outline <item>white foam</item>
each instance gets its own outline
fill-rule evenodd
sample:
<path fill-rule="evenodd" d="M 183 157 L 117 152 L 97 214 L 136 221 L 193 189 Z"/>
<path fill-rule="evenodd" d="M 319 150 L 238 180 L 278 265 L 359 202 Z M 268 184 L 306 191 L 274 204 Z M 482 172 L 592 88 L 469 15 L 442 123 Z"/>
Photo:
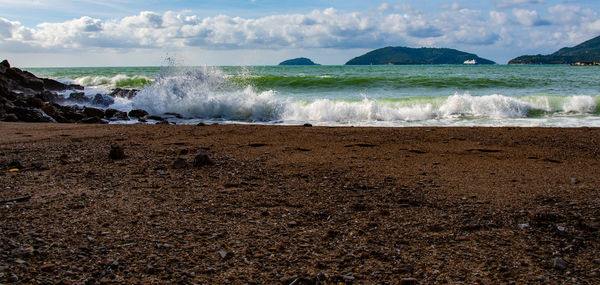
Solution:
<path fill-rule="evenodd" d="M 563 108 L 564 112 L 587 113 L 594 113 L 597 107 L 597 103 L 592 96 L 585 96 L 579 95 L 577 96 L 572 96 L 567 99 L 564 104 Z"/>
<path fill-rule="evenodd" d="M 200 69 L 173 68 L 163 73 L 149 86 L 145 88 L 133 99 L 132 107 L 144 109 L 153 114 L 160 115 L 169 112 L 178 113 L 186 117 L 193 118 L 254 121 L 270 121 L 279 119 L 280 110 L 284 106 L 283 102 L 274 97 L 275 92 L 269 91 L 256 93 L 251 86 L 241 90 L 232 86 L 218 69 L 205 67 Z"/>

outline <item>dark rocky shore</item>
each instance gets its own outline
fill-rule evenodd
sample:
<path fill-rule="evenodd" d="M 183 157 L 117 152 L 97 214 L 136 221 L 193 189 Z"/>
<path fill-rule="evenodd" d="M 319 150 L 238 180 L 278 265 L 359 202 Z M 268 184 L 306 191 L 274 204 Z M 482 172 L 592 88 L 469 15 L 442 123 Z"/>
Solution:
<path fill-rule="evenodd" d="M 107 94 L 96 94 L 93 98 L 89 98 L 85 95 L 83 86 L 72 84 L 65 84 L 55 80 L 46 78 L 39 78 L 33 74 L 15 67 L 11 67 L 8 61 L 4 60 L 0 64 L 0 120 L 10 122 L 46 122 L 69 123 L 105 124 L 109 121 L 127 121 L 133 118 L 137 119 L 141 122 L 152 120 L 162 123 L 168 123 L 163 117 L 149 115 L 146 110 L 133 110 L 128 113 L 107 107 L 114 103 L 116 97 L 132 99 L 139 91 L 118 88 Z"/>

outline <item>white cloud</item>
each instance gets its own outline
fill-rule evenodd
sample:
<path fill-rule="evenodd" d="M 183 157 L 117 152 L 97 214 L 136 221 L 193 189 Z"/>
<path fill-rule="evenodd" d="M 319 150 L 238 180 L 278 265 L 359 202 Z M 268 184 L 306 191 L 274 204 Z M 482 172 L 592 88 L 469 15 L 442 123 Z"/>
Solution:
<path fill-rule="evenodd" d="M 333 9 L 316 10 L 303 14 L 284 14 L 253 18 L 246 18 L 221 15 L 210 17 L 199 17 L 188 11 L 159 13 L 147 11 L 119 19 L 105 20 L 85 16 L 78 19 L 62 22 L 40 24 L 34 27 L 27 27 L 18 22 L 0 18 L 0 50 L 8 52 L 83 52 L 91 50 L 98 53 L 107 50 L 129 53 L 133 50 L 210 50 L 214 51 L 243 50 L 299 50 L 324 49 L 339 50 L 376 48 L 389 45 L 418 47 L 423 46 L 460 48 L 467 51 L 507 48 L 519 55 L 518 47 L 530 48 L 533 40 L 535 45 L 553 48 L 583 41 L 600 34 L 600 16 L 594 11 L 573 6 L 557 5 L 548 8 L 546 13 L 537 10 L 513 9 L 511 15 L 501 11 L 481 11 L 450 5 L 444 10 L 435 14 L 422 12 L 408 7 L 392 7 L 386 5 L 380 9 L 361 12 L 343 12 Z"/>
<path fill-rule="evenodd" d="M 516 9 L 512 12 L 516 18 L 517 22 L 518 22 L 522 25 L 527 26 L 535 26 L 548 24 L 548 22 L 541 19 L 537 11 L 533 10 L 520 9 Z"/>
<path fill-rule="evenodd" d="M 496 7 L 501 8 L 508 8 L 522 6 L 532 4 L 543 4 L 545 0 L 501 0 L 496 2 Z"/>
<path fill-rule="evenodd" d="M 490 16 L 491 22 L 495 25 L 505 25 L 509 22 L 509 18 L 507 14 L 502 12 L 494 11 L 490 11 Z"/>

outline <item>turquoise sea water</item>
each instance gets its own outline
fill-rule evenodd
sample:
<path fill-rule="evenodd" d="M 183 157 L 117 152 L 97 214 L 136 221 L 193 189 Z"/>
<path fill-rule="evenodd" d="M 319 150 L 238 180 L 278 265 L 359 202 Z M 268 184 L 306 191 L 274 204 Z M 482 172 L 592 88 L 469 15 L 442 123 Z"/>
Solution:
<path fill-rule="evenodd" d="M 600 67 L 542 66 L 427 65 L 423 66 L 263 66 L 241 67 L 114 67 L 92 68 L 32 68 L 28 70 L 41 77 L 48 77 L 85 86 L 87 94 L 91 97 L 97 93 L 107 93 L 116 87 L 140 89 L 140 94 L 131 100 L 119 99 L 110 107 L 125 110 L 143 108 L 159 116 L 167 112 L 178 113 L 184 116 L 178 123 L 223 122 L 278 124 L 294 124 L 307 122 L 317 125 L 393 126 L 600 126 Z"/>

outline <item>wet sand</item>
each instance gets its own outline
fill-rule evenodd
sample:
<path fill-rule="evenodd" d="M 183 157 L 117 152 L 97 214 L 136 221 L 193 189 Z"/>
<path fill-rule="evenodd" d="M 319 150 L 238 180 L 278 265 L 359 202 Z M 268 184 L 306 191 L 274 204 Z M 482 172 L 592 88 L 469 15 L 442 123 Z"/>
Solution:
<path fill-rule="evenodd" d="M 0 123 L 0 283 L 160 283 L 263 283 L 304 284 L 344 282 L 365 283 L 481 283 L 598 284 L 600 280 L 600 128 L 346 128 L 240 125 L 183 126 L 155 125 L 91 125 Z M 196 167 L 192 164 L 198 151 L 209 154 L 214 164 Z M 111 145 L 122 147 L 125 159 L 109 159 Z"/>

